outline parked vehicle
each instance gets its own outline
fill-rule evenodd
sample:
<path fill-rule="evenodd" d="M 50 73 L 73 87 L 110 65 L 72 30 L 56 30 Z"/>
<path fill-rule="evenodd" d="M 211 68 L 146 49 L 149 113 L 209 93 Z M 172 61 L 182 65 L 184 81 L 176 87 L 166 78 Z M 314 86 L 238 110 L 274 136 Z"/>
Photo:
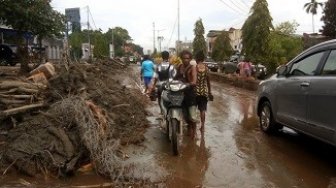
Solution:
<path fill-rule="evenodd" d="M 260 79 L 260 80 L 265 79 L 265 78 L 267 74 L 267 69 L 264 65 L 260 64 L 253 64 L 252 67 L 252 73 L 254 77 Z"/>
<path fill-rule="evenodd" d="M 293 59 L 288 64 L 278 67 L 277 73 L 268 79 L 261 82 L 259 86 L 257 104 L 257 111 L 259 118 L 259 123 L 262 130 L 267 133 L 275 131 L 285 126 L 292 128 L 298 131 L 316 138 L 336 146 L 336 118 L 335 114 L 336 108 L 336 40 L 334 39 L 314 46 L 306 50 Z"/>
<path fill-rule="evenodd" d="M 232 59 L 230 60 L 232 61 L 224 62 L 223 64 L 221 70 L 222 68 L 222 72 L 226 73 L 226 74 L 239 73 L 239 71 L 238 62 L 236 58 Z M 260 79 L 264 79 L 266 77 L 267 73 L 267 69 L 264 65 L 260 64 L 252 64 L 252 75 L 256 78 Z"/>
<path fill-rule="evenodd" d="M 169 80 L 164 84 L 164 88 L 162 92 L 161 96 L 163 111 L 164 121 L 166 129 L 167 138 L 171 142 L 172 148 L 174 155 L 178 155 L 179 153 L 180 144 L 182 143 L 183 131 L 183 120 L 182 103 L 184 99 L 184 91 L 188 85 L 178 80 Z"/>
<path fill-rule="evenodd" d="M 239 73 L 238 63 L 242 61 L 244 58 L 245 57 L 239 54 L 241 53 L 237 53 L 233 55 L 232 55 L 229 60 L 230 61 L 227 61 L 223 63 L 221 72 L 228 74 L 237 73 Z"/>
<path fill-rule="evenodd" d="M 228 74 L 237 73 L 239 72 L 238 65 L 238 63 L 234 61 L 227 61 L 229 62 L 225 62 L 223 63 L 221 72 Z"/>
<path fill-rule="evenodd" d="M 0 65 L 8 65 L 15 66 L 17 62 L 16 59 L 17 61 L 17 57 L 16 55 L 10 47 L 10 46 L 4 44 L 0 44 Z"/>
<path fill-rule="evenodd" d="M 209 58 L 207 58 L 204 63 L 205 64 L 206 64 L 210 71 L 217 72 L 218 72 L 219 68 L 220 68 L 220 64 L 219 63 L 214 61 L 213 59 Z"/>

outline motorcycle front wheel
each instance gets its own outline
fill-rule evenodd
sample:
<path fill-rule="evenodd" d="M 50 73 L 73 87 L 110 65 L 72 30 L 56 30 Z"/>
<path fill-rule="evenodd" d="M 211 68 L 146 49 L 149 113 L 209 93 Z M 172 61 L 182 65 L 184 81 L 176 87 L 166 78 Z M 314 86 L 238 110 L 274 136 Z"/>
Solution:
<path fill-rule="evenodd" d="M 171 140 L 172 146 L 173 151 L 174 155 L 178 155 L 179 153 L 179 142 L 178 138 L 179 138 L 178 134 L 178 130 L 179 122 L 177 119 L 173 118 L 172 120 L 171 118 L 171 126 L 170 126 L 172 130 Z"/>

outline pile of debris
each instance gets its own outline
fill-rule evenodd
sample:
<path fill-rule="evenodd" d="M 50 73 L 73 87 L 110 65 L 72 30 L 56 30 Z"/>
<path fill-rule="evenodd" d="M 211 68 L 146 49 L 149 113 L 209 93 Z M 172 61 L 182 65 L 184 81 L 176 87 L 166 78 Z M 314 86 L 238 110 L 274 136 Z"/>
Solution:
<path fill-rule="evenodd" d="M 23 79 L 15 80 L 0 79 L 0 105 L 0 126 L 0 132 L 5 127 L 11 127 L 6 133 L 5 137 L 0 137 L 0 170 L 5 174 L 13 168 L 31 176 L 40 174 L 56 176 L 65 176 L 74 172 L 84 164 L 92 163 L 97 172 L 115 180 L 123 176 L 123 171 L 129 173 L 129 168 L 122 166 L 123 155 L 120 149 L 122 145 L 139 143 L 144 140 L 144 133 L 147 126 L 145 107 L 146 98 L 140 94 L 140 90 L 129 87 L 135 80 L 124 80 L 130 77 L 128 68 L 120 64 L 105 61 L 92 64 L 73 64 L 69 66 L 55 66 L 55 74 L 49 69 L 39 67 L 28 80 Z"/>

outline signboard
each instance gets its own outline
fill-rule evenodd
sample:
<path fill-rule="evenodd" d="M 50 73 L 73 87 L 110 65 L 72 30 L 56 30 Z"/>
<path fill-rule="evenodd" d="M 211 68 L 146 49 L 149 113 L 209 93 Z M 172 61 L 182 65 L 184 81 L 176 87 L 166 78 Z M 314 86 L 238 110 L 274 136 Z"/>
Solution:
<path fill-rule="evenodd" d="M 68 8 L 66 9 L 65 10 L 65 14 L 68 22 L 73 22 L 80 23 L 80 8 Z"/>

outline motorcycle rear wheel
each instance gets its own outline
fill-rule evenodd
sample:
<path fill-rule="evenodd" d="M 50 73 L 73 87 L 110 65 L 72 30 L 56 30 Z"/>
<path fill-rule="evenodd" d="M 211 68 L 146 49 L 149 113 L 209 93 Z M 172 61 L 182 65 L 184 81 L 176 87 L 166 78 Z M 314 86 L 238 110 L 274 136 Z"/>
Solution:
<path fill-rule="evenodd" d="M 178 138 L 179 138 L 178 134 L 178 130 L 179 122 L 177 119 L 173 118 L 172 120 L 171 118 L 171 123 L 172 133 L 171 138 L 172 136 L 171 140 L 173 152 L 174 155 L 178 155 L 179 153 L 179 142 Z"/>

